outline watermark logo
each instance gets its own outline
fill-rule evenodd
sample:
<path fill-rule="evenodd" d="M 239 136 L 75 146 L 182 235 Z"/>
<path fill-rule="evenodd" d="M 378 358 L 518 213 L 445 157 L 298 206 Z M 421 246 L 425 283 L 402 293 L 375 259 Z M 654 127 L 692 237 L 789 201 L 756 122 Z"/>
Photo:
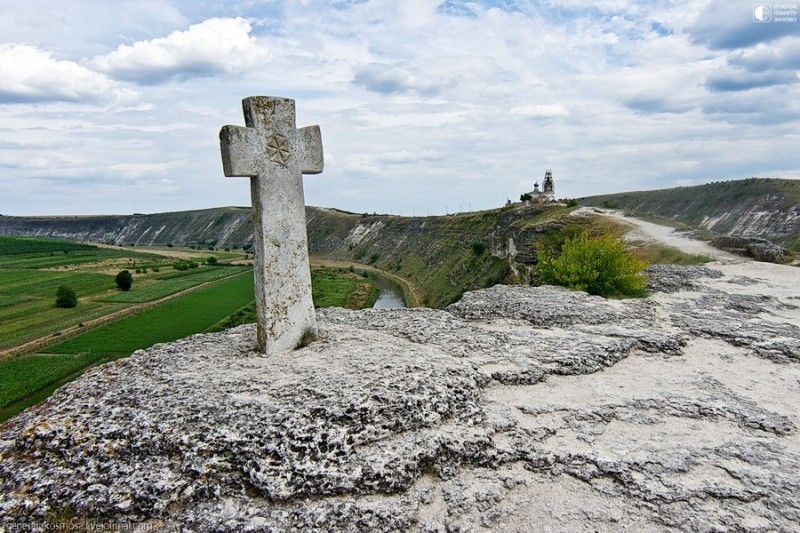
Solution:
<path fill-rule="evenodd" d="M 760 4 L 753 7 L 753 18 L 754 22 L 770 22 L 772 17 L 772 13 L 771 6 L 764 4 Z"/>
<path fill-rule="evenodd" d="M 753 21 L 757 23 L 797 23 L 798 3 L 787 3 L 785 4 L 757 4 L 753 6 Z"/>

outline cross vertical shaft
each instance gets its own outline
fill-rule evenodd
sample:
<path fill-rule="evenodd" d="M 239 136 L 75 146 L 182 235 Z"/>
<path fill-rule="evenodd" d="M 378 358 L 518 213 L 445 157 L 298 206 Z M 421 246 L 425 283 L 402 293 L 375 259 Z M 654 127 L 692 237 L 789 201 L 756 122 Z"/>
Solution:
<path fill-rule="evenodd" d="M 228 176 L 250 176 L 254 229 L 254 274 L 259 350 L 271 354 L 296 347 L 305 332 L 314 330 L 316 324 L 311 289 L 302 174 L 319 174 L 323 168 L 323 155 L 320 131 L 317 125 L 296 130 L 294 99 L 258 96 L 243 99 L 243 107 L 246 127 L 225 126 L 219 131 L 224 174 Z"/>

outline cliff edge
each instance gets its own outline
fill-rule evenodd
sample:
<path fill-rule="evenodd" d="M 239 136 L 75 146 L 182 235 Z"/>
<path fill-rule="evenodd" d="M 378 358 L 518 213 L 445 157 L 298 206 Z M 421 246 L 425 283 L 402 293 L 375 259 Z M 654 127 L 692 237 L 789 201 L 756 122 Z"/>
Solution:
<path fill-rule="evenodd" d="M 2 426 L 0 452 L 0 524 L 39 523 L 99 524 L 127 521 L 149 526 L 151 531 L 565 531 L 794 530 L 800 522 L 800 441 L 797 410 L 800 400 L 800 296 L 796 289 L 796 268 L 751 262 L 698 267 L 657 267 L 651 272 L 652 297 L 619 302 L 552 287 L 497 286 L 469 293 L 445 310 L 319 310 L 320 339 L 301 349 L 268 358 L 255 352 L 255 329 L 249 325 L 157 346 L 95 369 Z"/>

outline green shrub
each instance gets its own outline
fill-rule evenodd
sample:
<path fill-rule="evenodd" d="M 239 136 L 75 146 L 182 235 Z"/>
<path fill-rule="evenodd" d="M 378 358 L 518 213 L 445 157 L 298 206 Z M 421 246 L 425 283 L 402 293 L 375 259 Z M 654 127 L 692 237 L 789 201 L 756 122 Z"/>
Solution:
<path fill-rule="evenodd" d="M 187 260 L 181 260 L 172 265 L 175 270 L 184 271 L 190 269 L 198 268 L 198 264 L 196 262 Z"/>
<path fill-rule="evenodd" d="M 369 263 L 372 264 L 374 264 L 379 258 L 381 256 L 377 253 L 373 253 L 370 257 Z"/>
<path fill-rule="evenodd" d="M 115 280 L 117 286 L 120 290 L 125 291 L 129 291 L 131 287 L 133 282 L 133 278 L 131 274 L 128 270 L 122 270 L 116 275 Z"/>
<path fill-rule="evenodd" d="M 209 265 L 216 265 L 218 262 L 217 258 L 215 256 L 211 256 L 207 259 L 206 263 Z"/>
<path fill-rule="evenodd" d="M 613 233 L 606 233 L 598 237 L 592 237 L 587 230 L 578 235 L 566 238 L 559 256 L 547 252 L 543 247 L 539 247 L 539 262 L 536 268 L 539 281 L 544 284 L 558 285 L 606 297 L 633 297 L 646 295 L 644 270 L 647 266 L 646 262 L 637 258 L 629 251 L 620 237 Z"/>
<path fill-rule="evenodd" d="M 56 295 L 56 299 L 55 303 L 56 307 L 65 308 L 73 308 L 77 306 L 78 300 L 75 292 L 70 288 L 66 286 L 60 286 L 57 290 Z"/>
<path fill-rule="evenodd" d="M 575 199 L 571 199 L 567 202 L 566 206 L 567 208 L 576 207 L 579 205 L 577 201 Z"/>
<path fill-rule="evenodd" d="M 470 246 L 473 253 L 476 257 L 480 257 L 484 252 L 486 249 L 486 247 L 484 243 L 479 241 L 474 241 Z"/>

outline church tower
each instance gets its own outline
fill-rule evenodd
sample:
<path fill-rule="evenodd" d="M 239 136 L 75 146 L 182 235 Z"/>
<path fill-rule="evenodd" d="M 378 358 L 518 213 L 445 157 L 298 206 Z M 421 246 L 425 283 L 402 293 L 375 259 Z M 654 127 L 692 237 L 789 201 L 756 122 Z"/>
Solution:
<path fill-rule="evenodd" d="M 546 170 L 543 184 L 543 188 L 542 195 L 547 199 L 554 199 L 555 195 L 554 190 L 554 182 L 551 170 Z"/>

